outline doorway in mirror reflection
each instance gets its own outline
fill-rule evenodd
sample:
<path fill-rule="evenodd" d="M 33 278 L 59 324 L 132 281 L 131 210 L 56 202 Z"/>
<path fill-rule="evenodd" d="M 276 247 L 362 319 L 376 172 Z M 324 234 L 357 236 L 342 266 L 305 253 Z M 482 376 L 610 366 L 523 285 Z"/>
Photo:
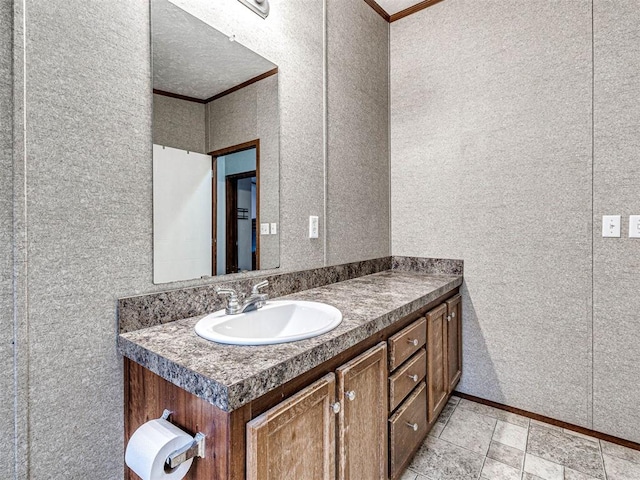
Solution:
<path fill-rule="evenodd" d="M 257 234 L 257 226 L 259 222 L 259 140 L 255 145 L 247 149 L 221 154 L 214 152 L 212 154 L 216 179 L 215 185 L 214 232 L 215 256 L 213 270 L 218 275 L 255 270 L 259 269 L 259 238 Z"/>

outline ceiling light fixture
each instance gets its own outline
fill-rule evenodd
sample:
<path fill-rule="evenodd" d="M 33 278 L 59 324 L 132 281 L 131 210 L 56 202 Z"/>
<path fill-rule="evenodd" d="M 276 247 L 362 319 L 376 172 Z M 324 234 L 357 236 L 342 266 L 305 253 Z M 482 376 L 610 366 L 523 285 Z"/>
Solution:
<path fill-rule="evenodd" d="M 243 4 L 262 17 L 262 18 L 266 18 L 269 14 L 270 7 L 269 6 L 269 0 L 237 0 Z"/>

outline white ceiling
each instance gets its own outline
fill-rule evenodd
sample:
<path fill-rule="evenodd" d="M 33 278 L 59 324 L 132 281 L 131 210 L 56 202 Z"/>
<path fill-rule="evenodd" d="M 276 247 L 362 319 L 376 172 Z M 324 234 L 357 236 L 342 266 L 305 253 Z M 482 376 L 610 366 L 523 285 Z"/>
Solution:
<path fill-rule="evenodd" d="M 151 8 L 153 74 L 153 88 L 204 100 L 275 68 L 277 66 L 237 42 L 231 42 L 227 36 L 181 9 L 167 0 L 152 0 Z"/>
<path fill-rule="evenodd" d="M 422 2 L 422 0 L 375 0 L 389 15 L 392 15 L 413 6 Z"/>

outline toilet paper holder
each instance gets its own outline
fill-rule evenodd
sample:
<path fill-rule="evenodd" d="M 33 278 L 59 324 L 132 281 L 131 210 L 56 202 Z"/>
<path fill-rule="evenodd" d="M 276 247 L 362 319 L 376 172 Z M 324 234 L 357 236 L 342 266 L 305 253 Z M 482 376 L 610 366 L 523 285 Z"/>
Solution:
<path fill-rule="evenodd" d="M 168 467 L 172 469 L 177 467 L 190 459 L 197 457 L 205 458 L 205 440 L 206 436 L 202 433 L 198 432 L 190 443 L 181 448 L 176 450 L 170 454 L 168 456 L 165 462 Z M 161 418 L 168 421 L 172 412 L 166 409 L 165 409 Z"/>

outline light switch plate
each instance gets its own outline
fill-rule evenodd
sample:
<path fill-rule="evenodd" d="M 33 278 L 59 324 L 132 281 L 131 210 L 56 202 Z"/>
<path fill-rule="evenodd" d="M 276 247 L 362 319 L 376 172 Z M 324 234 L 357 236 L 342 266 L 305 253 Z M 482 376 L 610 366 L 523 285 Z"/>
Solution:
<path fill-rule="evenodd" d="M 319 220 L 318 216 L 310 216 L 309 219 L 309 238 L 318 238 L 319 234 L 318 232 L 319 228 L 318 224 Z"/>
<path fill-rule="evenodd" d="M 602 237 L 613 237 L 620 238 L 620 231 L 621 215 L 603 215 L 602 232 Z"/>
<path fill-rule="evenodd" d="M 260 234 L 263 235 L 269 235 L 270 226 L 269 223 L 261 223 L 260 226 Z"/>
<path fill-rule="evenodd" d="M 271 223 L 270 226 L 270 233 L 273 235 L 277 234 L 277 223 Z"/>
<path fill-rule="evenodd" d="M 640 215 L 630 215 L 629 218 L 629 238 L 640 238 Z"/>

